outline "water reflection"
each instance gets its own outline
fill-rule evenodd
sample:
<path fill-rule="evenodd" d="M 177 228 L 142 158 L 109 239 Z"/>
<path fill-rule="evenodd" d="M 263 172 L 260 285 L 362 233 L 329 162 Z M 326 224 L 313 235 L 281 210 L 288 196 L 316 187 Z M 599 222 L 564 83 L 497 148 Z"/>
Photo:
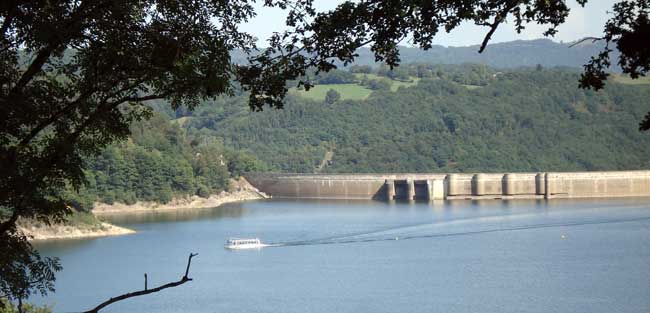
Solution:
<path fill-rule="evenodd" d="M 33 242 L 34 247 L 40 252 L 45 254 L 49 254 L 53 252 L 64 254 L 68 254 L 73 253 L 82 249 L 91 244 L 96 240 L 101 240 L 101 238 L 74 238 L 70 239 L 44 240 Z"/>
<path fill-rule="evenodd" d="M 239 218 L 248 213 L 249 209 L 243 206 L 242 203 L 230 203 L 218 207 L 212 208 L 167 210 L 155 211 L 154 210 L 125 213 L 102 214 L 100 219 L 119 225 L 127 225 L 160 222 L 174 222 L 189 221 L 205 219 Z"/>

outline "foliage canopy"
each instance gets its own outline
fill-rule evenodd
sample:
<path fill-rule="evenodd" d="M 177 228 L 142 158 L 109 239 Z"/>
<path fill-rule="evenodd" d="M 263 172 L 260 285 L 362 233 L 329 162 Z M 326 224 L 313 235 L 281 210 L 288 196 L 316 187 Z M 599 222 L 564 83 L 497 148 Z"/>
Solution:
<path fill-rule="evenodd" d="M 323 100 L 293 93 L 285 100 L 285 109 L 261 114 L 251 114 L 245 108 L 246 96 L 231 97 L 226 101 L 202 105 L 184 119 L 183 126 L 189 134 L 199 133 L 222 139 L 226 146 L 247 151 L 269 165 L 273 171 L 313 173 L 330 151 L 334 156 L 321 171 L 333 173 L 402 172 L 484 172 L 626 170 L 647 169 L 650 165 L 650 137 L 636 130 L 636 125 L 650 106 L 650 85 L 621 84 L 612 79 L 602 91 L 576 89 L 579 71 L 571 68 L 542 68 L 496 69 L 480 65 L 442 65 L 417 63 L 400 65 L 417 83 L 392 91 L 388 89 L 375 90 L 366 99 L 353 101 L 340 89 L 342 99 L 332 105 L 322 105 Z M 335 85 L 315 85 L 325 89 Z M 361 74 L 387 79 L 376 74 Z"/>

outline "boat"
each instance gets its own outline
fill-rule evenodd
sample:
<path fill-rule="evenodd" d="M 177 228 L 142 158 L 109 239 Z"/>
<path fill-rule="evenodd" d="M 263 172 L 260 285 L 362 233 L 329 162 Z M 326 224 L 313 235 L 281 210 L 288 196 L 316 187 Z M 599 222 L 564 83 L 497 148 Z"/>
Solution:
<path fill-rule="evenodd" d="M 237 249 L 235 250 L 244 249 L 257 249 L 268 246 L 268 245 L 261 242 L 259 238 L 252 238 L 248 239 L 238 238 L 231 238 L 226 241 L 225 248 L 228 249 Z"/>

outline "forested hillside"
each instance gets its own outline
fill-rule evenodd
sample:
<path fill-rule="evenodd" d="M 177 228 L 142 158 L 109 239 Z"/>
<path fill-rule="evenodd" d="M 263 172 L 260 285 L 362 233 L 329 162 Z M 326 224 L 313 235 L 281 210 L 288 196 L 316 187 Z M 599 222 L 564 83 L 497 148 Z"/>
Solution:
<path fill-rule="evenodd" d="M 268 164 L 271 170 L 293 172 L 313 172 L 330 150 L 334 157 L 321 170 L 325 172 L 428 172 L 613 170 L 650 168 L 650 135 L 637 131 L 637 124 L 650 108 L 650 88 L 646 85 L 626 85 L 611 81 L 606 89 L 598 92 L 577 89 L 578 69 L 540 68 L 497 70 L 478 65 L 448 66 L 415 64 L 400 68 L 401 73 L 356 73 L 358 82 L 330 81 L 332 90 L 352 84 L 363 87 L 363 75 L 389 80 L 388 86 L 375 89 L 363 100 L 345 100 L 345 95 L 333 103 L 296 93 L 288 97 L 284 110 L 271 110 L 260 113 L 249 112 L 243 96 L 222 99 L 199 107 L 195 112 L 166 112 L 177 119 L 190 134 L 220 138 L 226 147 L 245 150 Z M 410 77 L 409 84 L 392 92 L 390 82 L 405 83 L 400 75 Z"/>
<path fill-rule="evenodd" d="M 100 156 L 87 161 L 87 186 L 78 193 L 69 193 L 80 208 L 91 208 L 93 201 L 132 203 L 139 200 L 167 202 L 174 197 L 196 195 L 205 197 L 228 188 L 228 179 L 247 171 L 261 171 L 353 173 L 364 172 L 479 172 L 553 171 L 650 169 L 650 134 L 638 132 L 638 123 L 650 108 L 650 80 L 632 80 L 615 75 L 604 90 L 597 92 L 577 88 L 579 69 L 534 67 L 505 70 L 475 64 L 447 65 L 411 63 L 392 70 L 386 67 L 356 65 L 346 69 L 305 77 L 316 86 L 307 92 L 292 86 L 283 110 L 249 111 L 247 94 L 242 93 L 204 103 L 191 112 L 181 108 L 173 112 L 167 103 L 151 103 L 154 115 L 151 120 L 133 125 L 131 138 L 127 142 L 109 147 Z"/>
<path fill-rule="evenodd" d="M 68 194 L 78 209 L 90 209 L 95 201 L 109 203 L 118 202 L 130 204 L 140 201 L 154 201 L 162 203 L 169 202 L 172 198 L 196 195 L 205 197 L 228 189 L 229 178 L 238 176 L 244 171 L 263 171 L 267 168 L 249 154 L 224 147 L 219 138 L 197 135 L 190 138 L 184 130 L 159 113 L 155 113 L 150 120 L 135 124 L 131 127 L 132 135 L 127 142 L 107 147 L 100 156 L 87 160 L 86 178 L 88 183 L 79 193 L 71 191 Z"/>

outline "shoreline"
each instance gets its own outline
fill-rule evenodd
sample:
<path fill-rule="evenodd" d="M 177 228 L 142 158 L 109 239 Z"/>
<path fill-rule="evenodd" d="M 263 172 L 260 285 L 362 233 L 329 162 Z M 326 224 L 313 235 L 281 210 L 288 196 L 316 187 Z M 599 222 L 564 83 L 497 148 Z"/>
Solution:
<path fill-rule="evenodd" d="M 204 198 L 195 195 L 188 197 L 174 199 L 167 204 L 163 204 L 154 202 L 140 201 L 130 205 L 119 203 L 109 204 L 96 202 L 91 212 L 96 218 L 105 215 L 139 213 L 181 210 L 191 210 L 217 207 L 229 203 L 271 198 L 251 185 L 242 177 L 238 180 L 231 180 L 232 191 L 226 191 Z M 48 226 L 44 225 L 31 225 L 19 226 L 21 232 L 27 236 L 30 241 L 43 241 L 67 239 L 79 239 L 126 235 L 136 233 L 135 230 L 101 221 L 97 224 L 91 224 L 69 225 L 61 224 Z"/>
<path fill-rule="evenodd" d="M 135 230 L 110 224 L 111 223 L 102 222 L 97 225 L 85 225 L 81 226 L 63 225 L 39 226 L 19 226 L 20 231 L 28 237 L 30 241 L 44 241 L 66 239 L 73 239 L 92 238 L 112 236 L 126 235 L 135 233 Z"/>
<path fill-rule="evenodd" d="M 112 204 L 100 203 L 95 203 L 93 210 L 91 212 L 97 216 L 117 214 L 124 214 L 150 212 L 167 211 L 200 209 L 217 207 L 221 205 L 235 202 L 265 199 L 269 198 L 268 196 L 249 185 L 238 190 L 229 192 L 225 191 L 207 198 L 202 198 L 196 195 L 188 197 L 174 199 L 167 204 L 163 204 L 155 202 L 143 201 L 139 201 L 133 204 L 126 204 L 117 202 Z"/>

